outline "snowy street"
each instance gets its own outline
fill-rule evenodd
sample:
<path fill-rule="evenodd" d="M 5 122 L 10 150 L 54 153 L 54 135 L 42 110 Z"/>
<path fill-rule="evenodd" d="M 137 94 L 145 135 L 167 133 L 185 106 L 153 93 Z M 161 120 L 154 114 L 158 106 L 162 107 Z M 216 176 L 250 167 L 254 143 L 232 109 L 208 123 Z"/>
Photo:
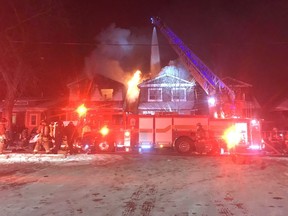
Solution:
<path fill-rule="evenodd" d="M 6 216 L 19 215 L 26 216 L 37 215 L 58 215 L 65 216 L 71 215 L 128 216 L 151 215 L 170 216 L 219 215 L 223 216 L 238 215 L 256 216 L 267 215 L 286 215 L 288 208 L 287 204 L 288 190 L 288 158 L 260 157 L 250 157 L 240 158 L 235 162 L 230 157 L 157 155 L 149 154 L 108 154 L 86 155 L 72 155 L 67 157 L 60 155 L 5 154 L 0 156 L 0 186 L 1 196 L 0 200 L 1 214 Z"/>

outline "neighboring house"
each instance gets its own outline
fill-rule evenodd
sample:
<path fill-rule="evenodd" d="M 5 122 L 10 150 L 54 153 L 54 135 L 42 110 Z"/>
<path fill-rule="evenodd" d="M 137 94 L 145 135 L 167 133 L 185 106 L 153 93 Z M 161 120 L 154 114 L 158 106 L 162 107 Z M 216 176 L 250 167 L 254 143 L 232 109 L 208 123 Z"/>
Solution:
<path fill-rule="evenodd" d="M 22 98 L 17 100 L 16 100 L 13 108 L 12 115 L 12 123 L 13 131 L 16 132 L 20 132 L 24 127 L 28 127 L 29 133 L 33 128 L 38 127 L 42 119 L 45 119 L 49 121 L 57 117 L 64 103 L 54 99 L 53 100 L 49 99 L 39 98 Z M 0 109 L 1 114 L 2 114 L 3 104 L 3 102 L 1 102 Z"/>
<path fill-rule="evenodd" d="M 190 81 L 183 79 L 167 73 L 163 73 L 158 76 L 152 79 L 147 80 L 138 85 L 140 91 L 138 103 L 138 114 L 155 114 L 165 112 L 184 114 L 193 114 L 195 111 L 195 89 L 196 85 L 194 80 Z"/>
<path fill-rule="evenodd" d="M 221 80 L 235 92 L 235 103 L 236 111 L 237 111 L 236 115 L 248 118 L 253 117 L 259 117 L 259 115 L 261 107 L 259 103 L 253 94 L 252 85 L 236 79 L 230 77 L 226 77 Z"/>
<path fill-rule="evenodd" d="M 125 107 L 125 86 L 121 83 L 101 75 L 97 74 L 91 79 L 87 77 L 82 77 L 76 81 L 72 82 L 68 84 L 69 93 L 69 97 L 67 106 L 63 109 L 66 114 L 65 120 L 74 121 L 78 120 L 78 115 L 76 111 L 77 107 L 83 104 L 87 107 L 89 111 L 108 110 L 116 110 L 123 111 Z"/>
<path fill-rule="evenodd" d="M 281 90 L 279 90 L 272 95 L 269 99 L 269 100 L 265 101 L 266 103 L 263 109 L 264 112 L 263 115 L 266 121 L 265 122 L 265 130 L 271 130 L 273 127 L 277 127 L 279 129 L 284 130 L 288 130 L 288 86 L 284 86 Z"/>

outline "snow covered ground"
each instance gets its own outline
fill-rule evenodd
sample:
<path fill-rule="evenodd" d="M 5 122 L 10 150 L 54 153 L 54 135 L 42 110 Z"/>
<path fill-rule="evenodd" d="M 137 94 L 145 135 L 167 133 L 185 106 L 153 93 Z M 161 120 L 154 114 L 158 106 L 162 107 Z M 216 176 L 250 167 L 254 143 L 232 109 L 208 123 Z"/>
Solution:
<path fill-rule="evenodd" d="M 286 158 L 252 157 L 241 159 L 236 163 L 228 157 L 186 156 L 139 154 L 104 154 L 88 155 L 84 154 L 74 155 L 18 154 L 8 154 L 0 155 L 0 201 L 1 215 L 6 216 L 56 215 L 63 216 L 85 215 L 108 216 L 196 216 L 210 215 L 229 216 L 235 215 L 254 216 L 271 215 L 280 216 L 285 215 L 288 210 L 287 202 L 288 192 L 288 163 Z"/>

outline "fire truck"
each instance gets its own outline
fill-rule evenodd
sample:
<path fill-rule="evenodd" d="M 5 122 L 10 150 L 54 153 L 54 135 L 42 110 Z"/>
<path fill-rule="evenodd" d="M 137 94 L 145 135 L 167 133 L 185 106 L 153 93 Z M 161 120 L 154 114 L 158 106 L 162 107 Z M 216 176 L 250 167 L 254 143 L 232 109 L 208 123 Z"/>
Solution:
<path fill-rule="evenodd" d="M 127 114 L 121 110 L 109 109 L 98 109 L 96 110 L 90 109 L 82 120 L 79 124 L 80 129 L 79 133 L 81 140 L 81 148 L 87 149 L 91 152 L 101 152 L 124 151 L 130 151 L 131 142 L 130 137 L 130 129 L 127 125 Z"/>
<path fill-rule="evenodd" d="M 97 130 L 97 135 L 95 141 L 96 148 L 101 151 L 108 151 L 122 149 L 129 151 L 135 148 L 139 150 L 148 149 L 169 148 L 173 148 L 178 152 L 182 154 L 187 154 L 191 152 L 206 153 L 214 152 L 223 153 L 234 153 L 254 151 L 261 151 L 263 147 L 261 136 L 261 121 L 244 117 L 237 114 L 237 108 L 234 103 L 235 97 L 235 92 L 231 89 L 202 62 L 176 35 L 171 29 L 158 18 L 151 18 L 152 23 L 161 31 L 193 77 L 206 93 L 208 100 L 207 100 L 210 112 L 208 116 L 184 115 L 172 114 L 138 115 L 126 114 L 128 113 L 109 114 L 101 113 L 102 117 L 97 116 L 94 125 L 98 125 Z M 200 125 L 205 134 L 199 137 L 198 129 Z M 222 98 L 226 98 L 225 102 Z M 107 119 L 110 119 L 106 124 Z"/>
<path fill-rule="evenodd" d="M 255 152 L 261 151 L 264 147 L 261 134 L 261 122 L 255 119 L 233 118 L 217 119 L 206 116 L 170 114 L 146 115 L 131 114 L 120 111 L 118 112 L 103 112 L 92 115 L 89 115 L 89 123 L 91 126 L 91 131 L 88 136 L 91 136 L 90 143 L 96 152 L 116 152 L 123 151 L 128 152 L 135 151 L 139 152 L 146 151 L 151 151 L 159 149 L 172 149 L 181 154 L 189 154 L 193 152 L 203 154 L 223 154 Z M 201 126 L 204 132 L 204 136 L 198 138 L 198 127 Z"/>
<path fill-rule="evenodd" d="M 223 153 L 257 151 L 262 150 L 263 146 L 261 135 L 261 121 L 253 119 L 240 117 L 236 115 L 237 111 L 234 103 L 235 97 L 235 92 L 231 89 L 202 62 L 177 36 L 171 29 L 158 18 L 151 18 L 152 23 L 157 27 L 166 38 L 183 63 L 191 74 L 207 94 L 209 109 L 209 116 L 171 115 L 139 115 L 132 118 L 136 128 L 136 144 L 140 149 L 163 148 L 167 147 L 176 149 L 179 153 L 186 154 L 192 151 L 200 153 L 219 152 Z M 199 138 L 197 134 L 198 132 L 197 125 L 200 125 L 205 132 L 205 137 Z M 224 107 L 229 107 L 231 110 L 224 109 Z M 225 102 L 222 98 L 226 98 Z"/>
<path fill-rule="evenodd" d="M 168 148 L 176 150 L 179 154 L 189 154 L 192 152 L 203 154 L 229 154 L 237 152 L 244 152 L 242 153 L 261 151 L 263 147 L 261 135 L 261 122 L 257 120 L 234 118 L 236 119 L 214 119 L 207 116 L 177 115 L 179 114 L 162 114 L 160 115 L 135 115 L 129 116 L 130 128 L 134 128 L 131 132 L 131 136 L 134 136 L 132 145 L 137 147 L 139 151 L 148 151 L 156 149 L 161 149 Z M 198 128 L 200 125 L 204 131 L 204 136 L 198 138 Z"/>

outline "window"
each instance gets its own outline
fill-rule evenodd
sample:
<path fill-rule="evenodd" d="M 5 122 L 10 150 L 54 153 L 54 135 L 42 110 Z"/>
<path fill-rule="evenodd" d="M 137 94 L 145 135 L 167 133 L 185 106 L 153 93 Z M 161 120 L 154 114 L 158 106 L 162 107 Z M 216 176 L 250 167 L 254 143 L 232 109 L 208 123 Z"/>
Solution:
<path fill-rule="evenodd" d="M 16 124 L 17 120 L 17 116 L 16 113 L 12 113 L 12 124 Z"/>
<path fill-rule="evenodd" d="M 171 96 L 172 94 L 172 99 L 170 100 L 175 101 L 186 101 L 186 89 L 184 88 L 172 88 L 171 91 L 172 91 Z"/>
<path fill-rule="evenodd" d="M 32 126 L 36 126 L 37 124 L 37 115 L 36 114 L 32 114 L 31 116 L 30 114 L 30 125 Z"/>
<path fill-rule="evenodd" d="M 101 92 L 103 100 L 107 101 L 108 100 L 112 100 L 113 98 L 113 89 L 101 89 Z"/>
<path fill-rule="evenodd" d="M 162 101 L 162 89 L 160 88 L 150 88 L 152 89 L 148 89 L 148 101 Z"/>

